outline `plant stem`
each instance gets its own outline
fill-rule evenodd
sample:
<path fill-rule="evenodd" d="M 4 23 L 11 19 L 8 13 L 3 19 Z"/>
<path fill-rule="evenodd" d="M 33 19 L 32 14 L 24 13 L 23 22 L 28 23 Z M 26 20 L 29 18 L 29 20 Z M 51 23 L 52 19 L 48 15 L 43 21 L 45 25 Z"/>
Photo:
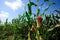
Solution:
<path fill-rule="evenodd" d="M 36 36 L 37 40 L 40 40 L 40 37 L 39 32 L 40 31 L 36 30 Z"/>
<path fill-rule="evenodd" d="M 28 40 L 32 40 L 30 38 L 30 30 L 28 33 Z"/>

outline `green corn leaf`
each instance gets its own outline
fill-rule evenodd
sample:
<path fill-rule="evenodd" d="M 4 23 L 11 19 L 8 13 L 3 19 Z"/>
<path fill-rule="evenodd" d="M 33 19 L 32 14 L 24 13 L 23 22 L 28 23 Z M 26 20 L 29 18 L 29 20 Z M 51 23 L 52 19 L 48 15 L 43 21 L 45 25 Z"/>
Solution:
<path fill-rule="evenodd" d="M 32 5 L 37 6 L 35 3 L 31 2 L 29 2 L 28 5 L 28 12 L 31 17 L 32 13 L 31 8 Z"/>
<path fill-rule="evenodd" d="M 60 24 L 58 24 L 54 27 L 60 27 Z"/>
<path fill-rule="evenodd" d="M 37 9 L 37 17 L 39 15 L 40 11 L 41 10 Z"/>
<path fill-rule="evenodd" d="M 6 27 L 8 23 L 8 19 L 6 19 L 5 25 Z"/>
<path fill-rule="evenodd" d="M 35 3 L 31 2 L 30 1 L 30 6 L 35 5 L 33 6 L 37 6 Z"/>
<path fill-rule="evenodd" d="M 48 4 L 47 8 L 44 10 L 44 14 L 50 7 L 51 6 L 55 4 L 56 3 L 52 2 L 49 4 Z"/>
<path fill-rule="evenodd" d="M 43 17 L 45 14 L 43 13 L 39 15 Z"/>
<path fill-rule="evenodd" d="M 1 19 L 0 21 L 0 25 L 2 23 Z"/>
<path fill-rule="evenodd" d="M 44 0 L 44 2 L 50 1 L 48 0 Z"/>
<path fill-rule="evenodd" d="M 31 8 L 30 4 L 28 4 L 28 11 L 29 15 L 32 15 Z"/>
<path fill-rule="evenodd" d="M 52 2 L 47 6 L 49 7 L 53 5 L 54 4 L 56 3 Z"/>
<path fill-rule="evenodd" d="M 44 12 L 45 13 L 49 8 L 49 7 L 45 9 Z"/>
<path fill-rule="evenodd" d="M 55 28 L 54 27 L 49 29 L 46 31 L 51 31 Z"/>
<path fill-rule="evenodd" d="M 56 10 L 55 11 L 60 14 L 60 11 Z"/>
<path fill-rule="evenodd" d="M 55 25 L 57 26 L 51 28 L 47 30 L 48 32 L 51 31 L 55 28 L 60 27 L 60 24 Z"/>
<path fill-rule="evenodd" d="M 6 25 L 8 23 L 8 19 L 6 19 Z"/>
<path fill-rule="evenodd" d="M 30 17 L 26 11 L 26 16 L 29 21 L 30 19 Z"/>

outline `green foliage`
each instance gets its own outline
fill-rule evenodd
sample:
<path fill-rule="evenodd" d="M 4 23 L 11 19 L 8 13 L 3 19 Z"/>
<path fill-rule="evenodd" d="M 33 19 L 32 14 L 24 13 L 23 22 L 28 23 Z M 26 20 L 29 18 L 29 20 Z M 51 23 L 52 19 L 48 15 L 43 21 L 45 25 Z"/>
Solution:
<path fill-rule="evenodd" d="M 31 6 L 34 5 L 35 7 L 38 7 L 38 4 L 35 4 L 34 2 L 31 2 L 31 1 L 27 5 L 28 6 L 28 12 L 26 10 L 25 13 L 23 15 L 19 15 L 18 18 L 14 18 L 14 19 L 12 19 L 12 22 L 10 23 L 8 22 L 8 19 L 6 19 L 6 22 L 4 24 L 1 24 L 1 21 L 0 21 L 0 40 L 9 40 L 9 37 L 11 40 L 27 40 L 28 39 L 28 32 L 29 30 L 28 29 L 32 27 L 33 24 L 35 26 L 38 24 L 36 23 L 36 18 L 35 18 L 36 16 L 34 16 L 32 17 L 32 10 L 31 10 Z M 60 24 L 58 24 L 60 21 L 59 21 L 60 17 L 57 14 L 55 16 L 54 13 L 52 13 L 50 15 L 45 14 L 46 11 L 50 8 L 50 6 L 51 6 L 55 4 L 54 2 L 51 2 L 50 4 L 48 4 L 47 8 L 45 8 L 44 12 L 42 13 L 43 16 L 41 17 L 45 19 L 42 21 L 41 27 L 39 28 L 39 31 L 36 32 L 35 31 L 30 31 L 31 40 L 36 40 L 36 33 L 37 33 L 38 36 L 41 35 L 42 36 L 43 40 L 59 40 L 60 39 Z M 35 15 L 40 16 L 41 15 L 40 12 L 41 10 L 39 8 L 37 8 L 36 14 Z M 45 2 L 50 0 L 44 0 L 44 3 L 42 3 L 40 6 L 41 7 L 43 6 Z M 56 12 L 60 13 L 58 10 L 55 10 Z M 38 0 L 37 0 L 38 1 Z M 44 14 L 45 14 L 45 15 Z M 45 16 L 45 17 L 44 17 Z"/>
<path fill-rule="evenodd" d="M 31 16 L 32 15 L 31 8 L 32 5 L 37 6 L 35 3 L 31 2 L 29 2 L 28 5 L 28 14 Z"/>
<path fill-rule="evenodd" d="M 50 2 L 52 3 L 48 4 L 47 9 L 46 7 L 43 13 L 45 13 L 49 8 L 51 6 L 55 4 L 54 2 Z"/>
<path fill-rule="evenodd" d="M 60 11 L 56 10 L 55 11 L 60 15 Z"/>

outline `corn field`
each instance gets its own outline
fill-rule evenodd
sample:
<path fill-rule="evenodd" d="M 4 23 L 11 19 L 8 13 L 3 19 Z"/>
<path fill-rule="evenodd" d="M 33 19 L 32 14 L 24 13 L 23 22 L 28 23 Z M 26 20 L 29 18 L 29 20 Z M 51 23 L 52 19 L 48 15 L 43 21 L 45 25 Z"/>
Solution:
<path fill-rule="evenodd" d="M 30 1 L 32 0 L 29 0 L 29 3 L 27 4 L 28 8 L 27 6 L 28 10 L 29 11 L 25 11 L 23 15 L 18 15 L 18 18 L 13 18 L 11 22 L 10 21 L 9 23 L 7 18 L 6 20 L 3 25 L 1 21 L 0 22 L 0 40 L 60 40 L 60 10 L 56 9 L 58 10 L 51 11 L 51 13 L 49 15 L 44 13 L 53 5 L 56 5 L 54 4 L 56 3 L 52 2 L 46 6 L 48 7 L 46 8 L 45 9 L 41 14 L 40 10 L 41 10 L 38 5 L 37 3 L 39 1 L 37 0 L 36 3 Z M 33 15 L 31 8 L 33 6 L 37 7 L 36 8 L 36 14 Z M 49 1 L 50 0 L 42 0 L 45 2 L 41 4 L 40 6 L 41 8 L 44 4 L 45 3 Z M 57 14 L 54 14 L 54 12 L 57 12 Z"/>

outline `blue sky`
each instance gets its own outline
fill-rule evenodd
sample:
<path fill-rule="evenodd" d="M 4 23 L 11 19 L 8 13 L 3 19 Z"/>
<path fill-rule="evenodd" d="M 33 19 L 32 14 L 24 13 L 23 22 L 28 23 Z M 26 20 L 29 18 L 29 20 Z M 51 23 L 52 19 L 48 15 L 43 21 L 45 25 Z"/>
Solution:
<path fill-rule="evenodd" d="M 17 18 L 19 13 L 20 14 L 22 15 L 25 10 L 24 11 L 24 6 L 26 6 L 26 4 L 27 4 L 29 0 L 0 0 L 0 21 L 1 19 L 4 23 L 5 21 L 5 20 L 7 17 L 10 22 L 13 18 Z M 46 14 L 50 14 L 51 9 L 52 10 L 55 10 L 60 8 L 60 0 L 49 0 L 51 1 L 47 2 L 42 6 L 41 11 L 42 13 L 43 11 L 50 2 L 55 2 L 56 4 L 50 7 L 48 11 L 47 10 Z M 37 12 L 35 12 L 36 10 L 34 6 L 32 6 L 32 7 L 32 12 L 35 13 Z M 43 1 L 44 0 L 39 0 L 38 5 L 40 5 Z M 36 0 L 32 0 L 30 1 L 36 2 Z M 27 7 L 26 8 L 27 10 Z"/>

